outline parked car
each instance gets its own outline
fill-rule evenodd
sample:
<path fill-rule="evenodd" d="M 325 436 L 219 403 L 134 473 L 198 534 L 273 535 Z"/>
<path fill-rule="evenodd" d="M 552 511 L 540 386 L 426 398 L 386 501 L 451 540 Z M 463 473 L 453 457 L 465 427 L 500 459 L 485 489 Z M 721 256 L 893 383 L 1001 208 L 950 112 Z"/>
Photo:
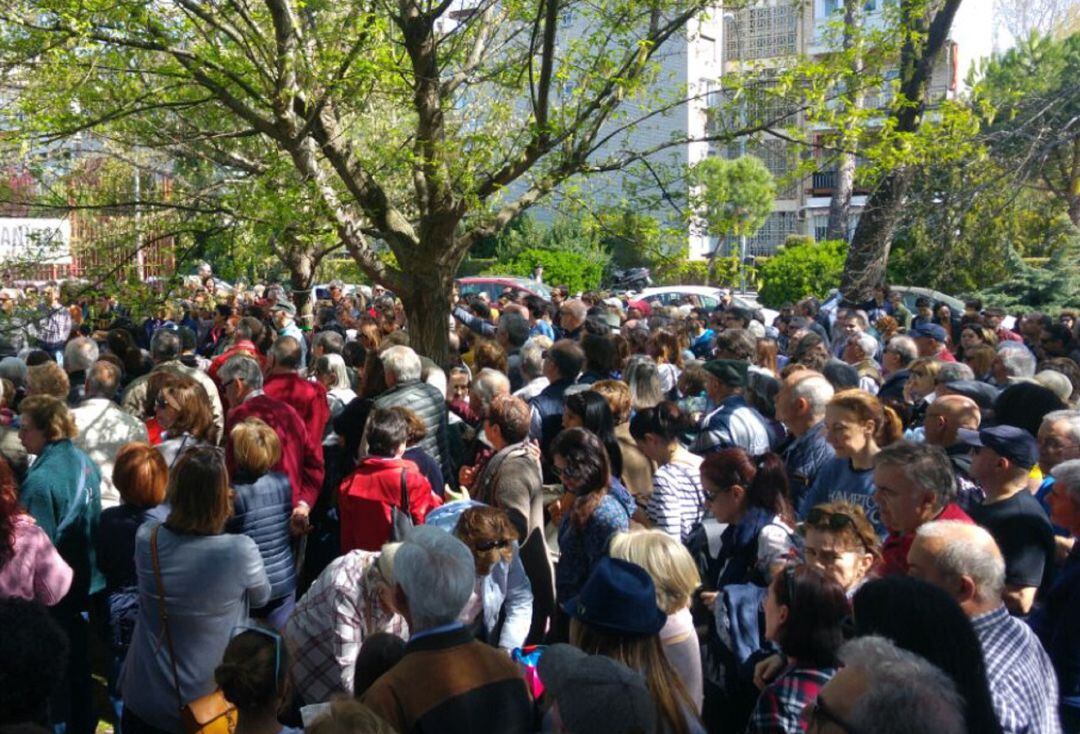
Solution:
<path fill-rule="evenodd" d="M 631 296 L 632 300 L 644 300 L 652 304 L 663 306 L 677 306 L 688 302 L 694 306 L 711 310 L 720 305 L 723 295 L 728 289 L 709 286 L 685 285 L 687 286 L 662 286 L 647 288 Z M 733 305 L 754 312 L 755 316 L 765 324 L 769 326 L 778 314 L 775 310 L 762 307 L 756 300 L 756 294 L 750 293 L 733 294 L 731 301 Z"/>
<path fill-rule="evenodd" d="M 504 290 L 509 287 L 550 300 L 551 292 L 547 285 L 532 279 L 514 276 L 475 276 L 457 279 L 459 293 L 464 296 L 485 292 L 493 302 L 499 298 Z"/>

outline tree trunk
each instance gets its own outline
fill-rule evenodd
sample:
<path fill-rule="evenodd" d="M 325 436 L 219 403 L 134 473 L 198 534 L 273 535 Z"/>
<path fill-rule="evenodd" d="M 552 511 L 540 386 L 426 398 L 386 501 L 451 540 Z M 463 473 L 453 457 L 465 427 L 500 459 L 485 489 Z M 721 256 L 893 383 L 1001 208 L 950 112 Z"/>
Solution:
<path fill-rule="evenodd" d="M 846 130 L 839 131 L 838 142 L 841 151 L 838 155 L 836 177 L 829 209 L 826 239 L 847 241 L 850 236 L 850 216 L 856 169 L 856 150 L 859 140 L 853 125 Z M 862 17 L 861 8 L 863 0 L 845 0 L 843 46 L 844 50 L 850 50 L 860 43 Z M 846 90 L 842 97 L 843 105 L 849 113 L 860 109 L 863 105 L 863 97 L 859 80 L 863 67 L 862 54 L 857 52 L 853 58 Z"/>
<path fill-rule="evenodd" d="M 407 319 L 410 346 L 419 354 L 428 357 L 441 366 L 445 365 L 449 350 L 449 338 L 450 300 L 454 274 L 457 269 L 439 271 L 438 266 L 433 263 L 415 275 L 412 289 L 396 294 L 401 298 Z"/>
<path fill-rule="evenodd" d="M 313 326 L 313 302 L 311 290 L 314 284 L 315 271 L 318 263 L 314 253 L 299 240 L 289 239 L 284 244 L 286 249 L 283 260 L 289 272 L 289 278 L 293 301 L 297 311 L 297 322 L 309 326 Z"/>
<path fill-rule="evenodd" d="M 915 0 L 901 0 L 901 24 L 909 37 L 902 49 L 900 63 L 900 98 L 907 103 L 895 105 L 892 113 L 897 133 L 915 132 L 921 123 L 927 100 L 930 80 L 935 63 L 948 38 L 948 32 L 962 0 L 935 0 L 925 6 Z M 883 283 L 891 245 L 901 214 L 901 209 L 914 173 L 907 167 L 898 167 L 885 176 L 872 194 L 859 220 L 848 254 L 840 289 L 846 300 L 861 303 L 872 297 L 873 288 Z"/>
<path fill-rule="evenodd" d="M 902 214 L 902 205 L 913 178 L 913 171 L 908 168 L 900 168 L 888 174 L 875 190 L 863 210 L 851 244 L 842 279 L 841 292 L 848 301 L 861 302 L 869 300 L 873 294 L 873 288 L 884 282 L 886 269 L 892 241 Z"/>

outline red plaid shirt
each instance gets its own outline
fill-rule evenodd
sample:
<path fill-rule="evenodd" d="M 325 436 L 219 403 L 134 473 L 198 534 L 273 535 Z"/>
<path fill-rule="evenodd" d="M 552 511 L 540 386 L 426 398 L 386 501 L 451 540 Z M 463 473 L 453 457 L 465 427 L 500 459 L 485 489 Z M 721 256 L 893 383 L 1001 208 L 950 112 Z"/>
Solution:
<path fill-rule="evenodd" d="M 760 695 L 747 728 L 747 734 L 793 734 L 807 731 L 806 724 L 801 714 L 806 705 L 816 698 L 820 690 L 836 672 L 837 668 L 817 668 L 791 667 L 765 688 Z"/>

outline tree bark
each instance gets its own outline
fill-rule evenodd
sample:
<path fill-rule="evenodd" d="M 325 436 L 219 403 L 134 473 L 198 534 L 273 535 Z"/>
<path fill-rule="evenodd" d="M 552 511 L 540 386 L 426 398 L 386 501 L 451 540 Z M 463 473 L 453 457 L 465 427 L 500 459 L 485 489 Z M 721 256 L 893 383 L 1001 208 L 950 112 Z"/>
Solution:
<path fill-rule="evenodd" d="M 449 338 L 450 301 L 453 281 L 457 268 L 449 269 L 441 268 L 433 262 L 428 266 L 422 268 L 416 272 L 409 290 L 399 293 L 406 315 L 410 346 L 419 354 L 428 357 L 441 366 L 445 365 L 449 349 Z"/>
<path fill-rule="evenodd" d="M 910 31 L 901 53 L 900 66 L 900 99 L 907 104 L 894 104 L 892 115 L 897 133 L 914 132 L 919 127 L 925 110 L 933 68 L 948 38 L 948 32 L 962 0 L 931 0 L 925 7 L 920 0 L 901 0 L 901 25 Z M 903 203 L 912 179 L 913 172 L 904 166 L 888 173 L 877 186 L 861 216 L 852 240 L 844 270 L 840 290 L 847 301 L 858 302 L 869 300 L 875 287 L 883 283 L 892 239 L 896 231 Z M 926 8 L 924 13 L 917 12 L 920 7 Z"/>
<path fill-rule="evenodd" d="M 848 241 L 850 234 L 850 217 L 856 169 L 856 150 L 859 140 L 853 125 L 846 130 L 837 131 L 840 151 L 837 161 L 836 178 L 829 209 L 826 239 Z M 853 57 L 846 90 L 841 98 L 847 112 L 858 111 L 863 105 L 863 97 L 859 79 L 864 67 L 861 50 L 862 0 L 845 0 L 843 46 L 845 52 L 860 47 Z"/>

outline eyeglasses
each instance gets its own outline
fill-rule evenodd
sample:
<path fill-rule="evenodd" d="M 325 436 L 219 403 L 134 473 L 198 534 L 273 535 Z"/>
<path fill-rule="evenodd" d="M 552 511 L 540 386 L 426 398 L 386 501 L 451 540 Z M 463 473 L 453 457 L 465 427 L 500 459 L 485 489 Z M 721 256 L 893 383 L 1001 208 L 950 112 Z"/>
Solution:
<path fill-rule="evenodd" d="M 808 513 L 806 519 L 805 524 L 809 526 L 819 527 L 834 531 L 839 531 L 850 525 L 854 525 L 854 520 L 851 516 L 844 513 L 830 513 L 818 508 L 813 508 Z"/>
<path fill-rule="evenodd" d="M 280 686 L 281 676 L 282 640 L 281 635 L 271 629 L 254 625 L 238 625 L 233 628 L 230 634 L 230 638 L 238 636 L 238 632 L 249 631 L 261 634 L 273 640 L 275 645 L 275 674 L 274 679 L 276 685 Z"/>
<path fill-rule="evenodd" d="M 171 407 L 167 400 L 162 396 L 157 396 L 154 403 L 156 409 L 163 409 L 167 407 Z"/>
<path fill-rule="evenodd" d="M 808 732 L 821 730 L 826 724 L 832 724 L 847 734 L 858 734 L 858 730 L 842 718 L 828 706 L 822 697 L 819 695 L 805 707 L 805 717 Z"/>

